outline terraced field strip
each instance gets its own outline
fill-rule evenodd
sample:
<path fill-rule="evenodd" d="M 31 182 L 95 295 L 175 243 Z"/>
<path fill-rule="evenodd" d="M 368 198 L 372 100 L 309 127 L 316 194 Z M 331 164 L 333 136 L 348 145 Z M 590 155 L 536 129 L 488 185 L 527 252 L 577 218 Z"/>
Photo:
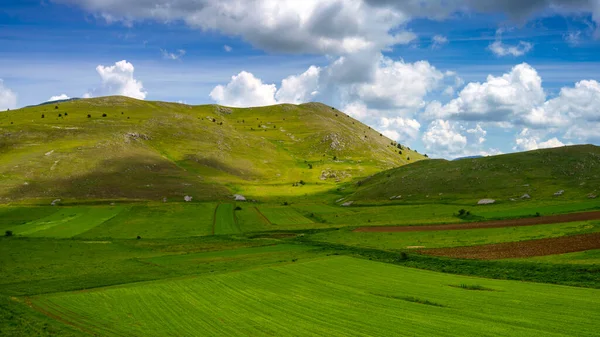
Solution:
<path fill-rule="evenodd" d="M 551 238 L 532 240 L 465 247 L 445 248 L 421 250 L 420 252 L 428 255 L 443 256 L 457 258 L 473 259 L 492 260 L 496 259 L 517 258 L 552 255 L 577 252 L 595 249 L 600 249 L 600 233 L 590 233 L 592 234 L 575 235 L 556 238 Z"/>
<path fill-rule="evenodd" d="M 37 237 L 49 237 L 66 238 L 74 236 L 87 231 L 111 219 L 122 211 L 124 207 L 93 207 L 66 207 L 58 210 L 49 216 L 21 225 L 15 227 L 14 232 L 18 235 Z"/>
<path fill-rule="evenodd" d="M 59 224 L 48 229 L 35 232 L 29 236 L 40 237 L 46 237 L 67 238 L 72 237 L 85 232 L 113 218 L 125 209 L 125 207 L 120 207 L 91 207 L 80 216 L 73 220 L 66 222 L 62 222 Z"/>
<path fill-rule="evenodd" d="M 244 204 L 239 210 L 235 210 L 234 213 L 239 227 L 241 231 L 246 233 L 253 232 L 269 230 L 273 229 L 273 226 L 264 215 L 261 214 L 259 210 L 255 207 L 246 207 Z"/>
<path fill-rule="evenodd" d="M 361 227 L 354 230 L 356 232 L 402 232 L 425 231 L 452 230 L 458 230 L 484 228 L 499 228 L 504 227 L 527 226 L 546 224 L 562 223 L 579 221 L 596 220 L 600 220 L 600 211 L 576 213 L 527 218 L 503 220 L 498 220 L 457 224 L 413 226 L 390 226 L 368 227 Z"/>
<path fill-rule="evenodd" d="M 226 203 L 218 205 L 215 212 L 214 225 L 214 235 L 233 234 L 241 233 L 241 232 L 234 215 L 234 205 L 229 203 Z"/>
<path fill-rule="evenodd" d="M 216 204 L 211 202 L 201 203 L 173 203 L 166 203 L 143 205 L 138 204 L 129 206 L 111 219 L 77 236 L 77 238 L 93 239 L 98 238 L 119 238 L 130 239 L 135 238 L 139 235 L 143 238 L 181 238 L 185 237 L 211 235 L 213 223 L 213 215 Z"/>
<path fill-rule="evenodd" d="M 259 206 L 260 211 L 272 224 L 282 226 L 298 225 L 309 224 L 313 224 L 313 221 L 307 218 L 302 215 L 297 211 L 292 208 L 284 206 Z"/>
<path fill-rule="evenodd" d="M 273 336 L 407 336 L 496 336 L 500 335 L 539 336 L 597 335 L 600 328 L 600 290 L 543 284 L 485 279 L 438 273 L 348 257 L 331 257 L 302 263 L 192 278 L 149 282 L 77 292 L 60 293 L 31 297 L 32 302 L 47 314 L 101 335 L 152 336 Z"/>

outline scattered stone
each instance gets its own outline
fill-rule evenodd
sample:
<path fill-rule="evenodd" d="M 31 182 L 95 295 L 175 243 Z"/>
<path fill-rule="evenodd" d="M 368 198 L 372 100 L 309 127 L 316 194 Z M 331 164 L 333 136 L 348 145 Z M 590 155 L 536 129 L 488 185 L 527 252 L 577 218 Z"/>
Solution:
<path fill-rule="evenodd" d="M 329 145 L 330 149 L 338 151 L 344 149 L 346 145 L 343 141 L 340 135 L 339 135 L 335 133 L 331 133 L 327 135 L 322 139 L 321 143 L 329 143 Z"/>
<path fill-rule="evenodd" d="M 50 151 L 46 153 L 45 152 L 45 156 L 49 156 L 50 155 L 55 151 L 53 150 Z"/>
<path fill-rule="evenodd" d="M 524 194 L 522 197 L 521 195 L 521 199 L 530 199 L 531 198 L 529 194 L 525 193 L 527 194 Z"/>
<path fill-rule="evenodd" d="M 560 190 L 556 192 L 555 191 L 554 196 L 562 196 L 564 194 L 564 190 Z"/>
<path fill-rule="evenodd" d="M 191 196 L 187 196 L 187 194 L 184 198 L 184 199 L 186 202 L 190 202 L 193 198 Z"/>
<path fill-rule="evenodd" d="M 216 108 L 216 112 L 219 113 L 226 114 L 230 114 L 232 113 L 232 109 L 228 107 L 218 106 Z"/>
<path fill-rule="evenodd" d="M 597 197 L 597 195 L 593 194 L 588 194 L 587 198 L 588 197 L 590 199 L 596 199 Z"/>
<path fill-rule="evenodd" d="M 167 198 L 165 196 L 162 200 L 163 203 L 166 203 L 167 202 Z"/>
<path fill-rule="evenodd" d="M 112 202 L 111 201 L 110 206 L 115 206 L 115 204 L 116 203 Z"/>
<path fill-rule="evenodd" d="M 234 200 L 237 201 L 246 201 L 246 199 L 243 195 L 237 194 L 234 195 Z"/>
<path fill-rule="evenodd" d="M 140 140 L 138 139 L 145 140 L 151 140 L 151 137 L 147 135 L 138 133 L 136 132 L 125 133 L 125 138 L 126 142 L 129 142 L 131 140 Z"/>
<path fill-rule="evenodd" d="M 354 201 L 349 201 L 344 203 L 340 206 L 347 207 L 352 205 Z"/>
<path fill-rule="evenodd" d="M 495 200 L 493 199 L 482 199 L 478 201 L 478 205 L 494 204 L 495 202 Z"/>
<path fill-rule="evenodd" d="M 528 187 L 531 185 L 529 184 L 524 184 L 523 187 Z"/>
<path fill-rule="evenodd" d="M 61 199 L 56 199 L 52 201 L 51 204 L 52 206 L 56 206 L 56 204 L 61 202 Z"/>
<path fill-rule="evenodd" d="M 346 198 L 341 198 L 337 200 L 336 199 L 336 203 L 338 203 L 344 200 Z"/>

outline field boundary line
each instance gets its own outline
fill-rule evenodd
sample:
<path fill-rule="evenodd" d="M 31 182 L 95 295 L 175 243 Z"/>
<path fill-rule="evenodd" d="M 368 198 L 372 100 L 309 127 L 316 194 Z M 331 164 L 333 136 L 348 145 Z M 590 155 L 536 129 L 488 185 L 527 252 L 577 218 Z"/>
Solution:
<path fill-rule="evenodd" d="M 430 231 L 458 230 L 496 228 L 527 226 L 542 225 L 573 222 L 596 220 L 600 220 L 600 211 L 595 211 L 591 212 L 586 212 L 572 213 L 535 217 L 500 220 L 493 220 L 477 222 L 470 222 L 454 224 L 422 225 L 388 226 L 359 227 L 353 230 L 353 232 L 407 232 Z"/>
<path fill-rule="evenodd" d="M 214 210 L 213 215 L 212 233 L 212 235 L 215 235 L 216 220 L 217 214 L 217 210 L 221 203 L 218 203 Z"/>
<path fill-rule="evenodd" d="M 419 250 L 419 253 L 428 255 L 467 259 L 492 260 L 514 258 L 522 258 L 570 253 L 590 250 L 600 248 L 600 233 L 588 233 L 552 238 L 548 238 L 509 242 L 473 246 L 446 248 L 436 248 Z"/>
<path fill-rule="evenodd" d="M 273 225 L 271 221 L 258 209 L 259 208 L 255 206 L 254 208 L 257 212 L 269 225 Z"/>

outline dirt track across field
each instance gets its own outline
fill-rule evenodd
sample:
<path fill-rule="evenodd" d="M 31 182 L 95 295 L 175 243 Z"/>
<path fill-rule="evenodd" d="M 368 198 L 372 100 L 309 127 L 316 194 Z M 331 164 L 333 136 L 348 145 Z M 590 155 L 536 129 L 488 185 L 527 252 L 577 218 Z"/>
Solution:
<path fill-rule="evenodd" d="M 522 241 L 466 247 L 432 249 L 420 250 L 419 252 L 423 254 L 456 258 L 488 260 L 512 258 L 519 258 L 560 254 L 582 251 L 593 249 L 600 249 L 600 233 L 593 233 L 579 235 Z"/>
<path fill-rule="evenodd" d="M 406 226 L 391 226 L 369 227 L 361 227 L 354 230 L 354 232 L 403 232 L 426 231 L 453 230 L 478 229 L 481 228 L 495 228 L 521 226 L 528 226 L 546 224 L 564 223 L 569 222 L 592 220 L 600 220 L 600 211 L 576 213 L 526 218 L 514 219 L 464 223 L 440 225 Z"/>

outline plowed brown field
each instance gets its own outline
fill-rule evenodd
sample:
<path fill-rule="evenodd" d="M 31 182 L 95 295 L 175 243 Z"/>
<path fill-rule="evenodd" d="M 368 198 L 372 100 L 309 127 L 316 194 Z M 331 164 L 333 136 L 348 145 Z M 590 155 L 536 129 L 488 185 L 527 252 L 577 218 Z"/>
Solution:
<path fill-rule="evenodd" d="M 467 247 L 447 248 L 419 250 L 419 252 L 424 254 L 438 256 L 443 256 L 455 258 L 491 260 L 496 259 L 517 258 L 560 254 L 595 249 L 600 249 L 600 233 L 587 234 L 561 237 L 557 238 L 551 238 L 493 244 Z"/>
<path fill-rule="evenodd" d="M 425 231 L 452 230 L 459 230 L 485 228 L 495 228 L 521 226 L 528 226 L 544 224 L 549 224 L 570 222 L 592 220 L 596 220 L 600 219 L 600 211 L 576 213 L 527 218 L 503 220 L 497 220 L 489 221 L 439 225 L 407 226 L 391 226 L 369 227 L 361 227 L 354 230 L 356 232 L 402 232 Z"/>

